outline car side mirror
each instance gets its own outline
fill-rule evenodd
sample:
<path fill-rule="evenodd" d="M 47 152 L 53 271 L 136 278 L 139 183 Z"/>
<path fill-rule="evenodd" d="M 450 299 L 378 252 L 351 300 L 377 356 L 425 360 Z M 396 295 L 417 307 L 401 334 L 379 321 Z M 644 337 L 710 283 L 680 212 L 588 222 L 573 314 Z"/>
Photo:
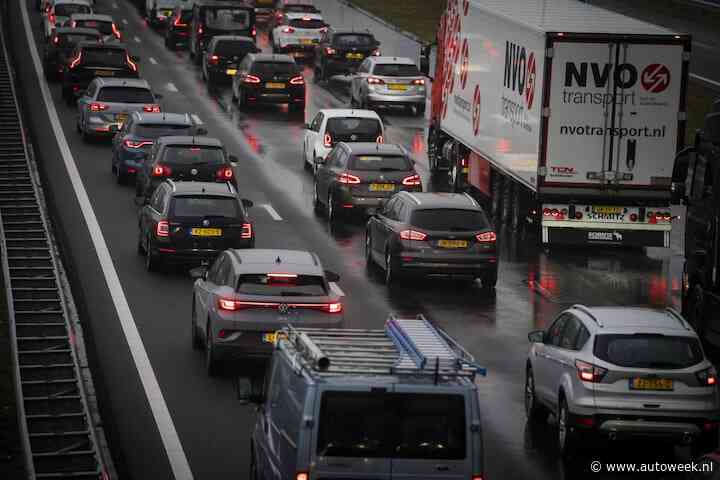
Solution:
<path fill-rule="evenodd" d="M 340 279 L 340 275 L 335 272 L 327 270 L 325 270 L 324 275 L 325 273 L 326 280 L 329 282 L 338 282 Z"/>
<path fill-rule="evenodd" d="M 229 155 L 229 161 L 233 163 L 237 163 L 239 161 L 237 156 L 233 155 Z"/>
<path fill-rule="evenodd" d="M 207 274 L 207 270 L 208 271 L 206 266 L 201 266 L 193 268 L 189 272 L 191 278 L 195 280 L 200 279 L 206 279 Z"/>
<path fill-rule="evenodd" d="M 714 144 L 720 144 L 720 111 L 707 114 L 705 120 L 703 131 L 703 138 L 707 141 Z"/>
<path fill-rule="evenodd" d="M 241 200 L 244 207 L 247 208 L 251 208 L 254 206 L 254 202 L 248 199 L 244 199 L 244 198 Z"/>
<path fill-rule="evenodd" d="M 254 404 L 259 405 L 263 404 L 265 400 L 262 385 L 260 379 L 249 377 L 237 377 L 236 384 L 236 391 L 237 397 L 241 404 Z"/>
<path fill-rule="evenodd" d="M 535 330 L 537 331 L 533 331 L 528 334 L 528 340 L 533 343 L 544 343 L 545 333 L 543 330 Z"/>
<path fill-rule="evenodd" d="M 196 129 L 196 135 L 200 136 L 209 134 L 208 133 L 208 130 L 204 128 L 201 127 Z"/>

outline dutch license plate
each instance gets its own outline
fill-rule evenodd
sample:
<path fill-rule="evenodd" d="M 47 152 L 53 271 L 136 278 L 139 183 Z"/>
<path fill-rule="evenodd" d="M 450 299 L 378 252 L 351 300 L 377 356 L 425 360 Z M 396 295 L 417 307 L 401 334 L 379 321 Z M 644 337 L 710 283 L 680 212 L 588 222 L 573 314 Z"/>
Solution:
<path fill-rule="evenodd" d="M 442 248 L 468 248 L 468 240 L 447 240 L 443 239 L 438 241 L 438 246 Z"/>
<path fill-rule="evenodd" d="M 237 69 L 227 69 L 226 72 L 227 75 L 229 75 L 233 76 L 237 74 Z"/>
<path fill-rule="evenodd" d="M 673 390 L 673 380 L 669 379 L 653 378 L 632 378 L 630 381 L 629 388 L 632 390 L 657 390 L 666 391 Z"/>
<path fill-rule="evenodd" d="M 363 54 L 359 53 L 348 53 L 347 55 L 346 53 L 346 58 L 352 60 L 359 60 L 363 59 Z"/>
<path fill-rule="evenodd" d="M 389 90 L 400 91 L 405 91 L 407 90 L 408 86 L 404 84 L 388 84 L 388 88 Z"/>
<path fill-rule="evenodd" d="M 269 89 L 284 89 L 285 87 L 285 83 L 281 83 L 270 82 L 266 83 L 266 88 Z"/>
<path fill-rule="evenodd" d="M 191 235 L 196 236 L 210 237 L 212 236 L 216 237 L 218 236 L 222 236 L 222 229 L 216 228 L 191 228 Z"/>
<path fill-rule="evenodd" d="M 263 337 L 263 342 L 270 343 L 275 343 L 277 335 L 274 331 L 270 333 L 264 333 L 262 339 Z"/>
<path fill-rule="evenodd" d="M 314 43 L 313 40 L 314 39 L 302 38 L 304 39 L 300 39 L 300 44 L 305 45 L 311 45 Z"/>
<path fill-rule="evenodd" d="M 368 186 L 370 191 L 379 192 L 387 192 L 394 191 L 396 185 L 392 184 L 388 184 L 372 183 Z"/>
<path fill-rule="evenodd" d="M 623 207 L 600 206 L 593 206 L 592 209 L 594 213 L 611 214 L 615 214 L 620 213 L 623 211 Z"/>
<path fill-rule="evenodd" d="M 96 76 L 112 76 L 114 75 L 114 71 L 108 70 L 95 70 L 94 72 Z"/>

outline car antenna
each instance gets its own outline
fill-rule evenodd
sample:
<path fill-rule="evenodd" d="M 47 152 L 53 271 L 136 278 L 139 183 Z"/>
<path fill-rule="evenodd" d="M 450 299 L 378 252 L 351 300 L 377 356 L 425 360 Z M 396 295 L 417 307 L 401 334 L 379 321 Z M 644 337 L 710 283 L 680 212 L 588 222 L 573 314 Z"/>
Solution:
<path fill-rule="evenodd" d="M 275 262 L 278 264 L 282 263 L 282 261 L 280 257 L 278 255 Z"/>

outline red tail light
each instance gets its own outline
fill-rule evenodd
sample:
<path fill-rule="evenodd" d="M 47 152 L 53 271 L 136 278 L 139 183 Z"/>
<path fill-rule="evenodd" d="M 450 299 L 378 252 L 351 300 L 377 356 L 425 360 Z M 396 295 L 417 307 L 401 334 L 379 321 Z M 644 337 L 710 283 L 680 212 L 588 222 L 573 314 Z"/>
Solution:
<path fill-rule="evenodd" d="M 197 33 L 200 35 L 204 34 L 203 33 L 203 27 L 201 24 L 198 28 Z"/>
<path fill-rule="evenodd" d="M 337 178 L 339 183 L 346 184 L 360 184 L 361 182 L 360 178 L 354 175 L 346 173 L 341 173 Z"/>
<path fill-rule="evenodd" d="M 159 221 L 156 227 L 156 236 L 159 237 L 168 237 L 169 235 L 169 225 L 168 221 L 162 220 L 163 221 Z"/>
<path fill-rule="evenodd" d="M 242 239 L 251 239 L 253 235 L 252 223 L 244 223 L 242 227 L 242 231 L 241 236 Z"/>
<path fill-rule="evenodd" d="M 149 104 L 143 106 L 143 110 L 144 112 L 155 113 L 160 113 L 161 109 L 160 105 L 156 104 Z"/>
<path fill-rule="evenodd" d="M 412 81 L 413 86 L 414 85 L 425 85 L 425 79 L 416 79 Z"/>
<path fill-rule="evenodd" d="M 483 476 L 481 475 L 473 475 L 472 480 L 483 480 Z"/>
<path fill-rule="evenodd" d="M 490 231 L 488 232 L 484 232 L 476 235 L 476 240 L 481 243 L 495 243 L 497 239 L 496 233 L 494 231 Z"/>
<path fill-rule="evenodd" d="M 551 209 L 547 208 L 544 208 L 543 211 L 543 216 L 551 216 Z"/>
<path fill-rule="evenodd" d="M 293 85 L 303 85 L 305 84 L 304 77 L 301 75 L 297 76 L 296 76 L 290 79 L 289 83 Z"/>
<path fill-rule="evenodd" d="M 244 301 L 240 301 L 228 298 L 218 298 L 218 306 L 221 310 L 232 311 L 236 311 L 249 308 L 273 308 L 277 309 L 281 304 L 277 302 L 266 302 Z M 315 303 L 304 303 L 286 304 L 290 308 L 303 308 L 319 310 L 329 313 L 340 313 L 344 310 L 342 304 L 338 302 L 334 302 L 332 303 L 317 304 Z"/>
<path fill-rule="evenodd" d="M 322 310 L 327 312 L 328 313 L 338 313 L 342 312 L 343 308 L 342 304 L 338 302 L 334 303 L 324 304 L 321 308 Z"/>
<path fill-rule="evenodd" d="M 576 360 L 575 364 L 577 371 L 578 376 L 582 381 L 595 383 L 599 383 L 607 372 L 607 369 L 602 368 L 586 362 L 580 360 Z"/>
<path fill-rule="evenodd" d="M 93 112 L 98 112 L 107 110 L 109 108 L 108 105 L 101 103 L 94 102 L 89 105 L 89 110 Z"/>
<path fill-rule="evenodd" d="M 251 32 L 251 36 L 255 37 L 257 33 L 256 27 L 254 26 L 253 25 Z"/>
<path fill-rule="evenodd" d="M 412 230 L 402 230 L 399 235 L 402 240 L 423 241 L 427 238 L 427 234 L 418 231 Z"/>
<path fill-rule="evenodd" d="M 187 25 L 186 23 L 182 23 L 182 17 L 180 16 L 178 16 L 173 23 L 174 26 L 181 27 L 186 27 Z"/>
<path fill-rule="evenodd" d="M 209 63 L 214 64 L 218 64 L 219 60 L 219 56 L 217 55 L 212 55 L 209 60 Z"/>
<path fill-rule="evenodd" d="M 381 51 L 378 49 L 377 49 L 372 52 L 373 57 L 374 56 L 379 56 L 381 55 Z"/>
<path fill-rule="evenodd" d="M 716 370 L 712 367 L 707 369 L 706 369 L 696 373 L 696 375 L 701 385 L 706 386 L 713 386 L 717 384 L 717 377 Z"/>
<path fill-rule="evenodd" d="M 275 12 L 277 13 L 275 15 L 277 20 L 281 20 L 283 17 L 283 13 L 279 12 Z"/>
<path fill-rule="evenodd" d="M 114 22 L 112 24 L 112 32 L 114 36 L 118 39 L 121 39 L 121 34 Z"/>
<path fill-rule="evenodd" d="M 295 31 L 296 30 L 292 27 L 287 26 L 289 27 L 284 27 L 281 31 L 284 33 L 294 33 Z"/>
<path fill-rule="evenodd" d="M 56 16 L 54 14 L 50 14 L 48 18 L 50 24 L 53 25 L 55 24 L 56 20 Z"/>
<path fill-rule="evenodd" d="M 336 54 L 337 53 L 336 49 L 330 47 L 326 47 L 325 50 L 325 54 L 331 56 Z"/>
<path fill-rule="evenodd" d="M 381 135 L 379 135 L 376 139 L 376 143 L 382 144 L 383 142 L 384 144 L 384 137 Z"/>
<path fill-rule="evenodd" d="M 60 38 L 58 36 L 54 36 L 53 38 L 53 42 L 55 45 L 59 44 Z"/>
<path fill-rule="evenodd" d="M 258 84 L 262 82 L 261 81 L 260 77 L 254 75 L 248 74 L 243 78 L 244 83 L 254 84 Z"/>
<path fill-rule="evenodd" d="M 78 56 L 71 61 L 69 69 L 74 69 L 80 62 L 82 58 L 82 52 L 81 50 L 78 54 Z"/>
<path fill-rule="evenodd" d="M 295 480 L 309 480 L 309 478 L 308 473 L 304 472 L 299 472 L 295 474 L 297 475 L 296 476 Z"/>
<path fill-rule="evenodd" d="M 137 72 L 138 68 L 136 63 L 132 61 L 128 53 L 126 56 L 126 61 L 129 67 L 135 72 Z"/>
<path fill-rule="evenodd" d="M 638 215 L 634 213 L 630 214 L 630 221 L 632 222 L 636 222 L 638 219 Z"/>
<path fill-rule="evenodd" d="M 421 185 L 421 179 L 419 175 L 415 174 L 410 176 L 406 177 L 402 180 L 402 184 L 408 186 L 417 186 Z"/>
<path fill-rule="evenodd" d="M 123 143 L 127 148 L 136 149 L 142 148 L 144 146 L 148 146 L 153 144 L 153 141 L 138 141 L 128 140 L 126 139 Z"/>
<path fill-rule="evenodd" d="M 301 18 L 303 19 L 301 20 L 306 21 L 310 21 L 313 19 L 309 16 L 305 16 Z"/>
<path fill-rule="evenodd" d="M 329 30 L 328 29 L 327 27 L 323 27 L 319 29 L 319 32 L 324 34 L 325 33 Z"/>
<path fill-rule="evenodd" d="M 239 309 L 238 304 L 239 303 L 232 299 L 220 298 L 219 298 L 218 302 L 218 306 L 221 310 L 234 311 Z"/>
<path fill-rule="evenodd" d="M 223 167 L 216 172 L 216 177 L 218 180 L 225 181 L 231 180 L 233 177 L 233 171 L 231 167 Z"/>
<path fill-rule="evenodd" d="M 76 28 L 77 26 L 77 21 L 72 21 L 71 24 L 71 28 Z"/>
<path fill-rule="evenodd" d="M 323 145 L 327 148 L 331 148 L 332 146 L 332 139 L 331 135 L 326 133 L 324 136 L 323 141 Z"/>
<path fill-rule="evenodd" d="M 384 80 L 381 79 L 376 77 L 368 77 L 367 79 L 367 83 L 373 85 L 385 84 Z"/>
<path fill-rule="evenodd" d="M 153 168 L 153 176 L 158 177 L 169 177 L 171 174 L 171 169 L 165 165 L 159 164 Z"/>

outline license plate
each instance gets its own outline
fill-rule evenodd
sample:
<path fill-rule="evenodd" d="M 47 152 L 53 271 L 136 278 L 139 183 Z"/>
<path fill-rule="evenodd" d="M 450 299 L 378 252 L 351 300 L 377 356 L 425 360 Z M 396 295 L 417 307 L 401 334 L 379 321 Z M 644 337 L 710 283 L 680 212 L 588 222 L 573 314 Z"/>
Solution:
<path fill-rule="evenodd" d="M 368 186 L 370 191 L 379 192 L 387 192 L 394 191 L 396 185 L 392 184 L 386 184 L 372 183 Z"/>
<path fill-rule="evenodd" d="M 613 214 L 622 213 L 623 209 L 623 207 L 600 206 L 593 206 L 592 208 L 593 212 L 598 213 L 609 214 Z"/>
<path fill-rule="evenodd" d="M 124 113 L 120 113 L 122 114 L 116 114 L 115 118 L 118 123 L 123 124 L 127 121 L 128 117 L 128 114 Z"/>
<path fill-rule="evenodd" d="M 629 388 L 632 390 L 657 390 L 666 391 L 673 390 L 673 380 L 669 379 L 651 378 L 630 378 Z"/>
<path fill-rule="evenodd" d="M 389 90 L 398 91 L 405 91 L 407 90 L 408 86 L 403 84 L 388 84 L 388 88 Z"/>
<path fill-rule="evenodd" d="M 314 39 L 300 39 L 300 44 L 305 45 L 311 45 L 314 43 L 313 40 Z"/>
<path fill-rule="evenodd" d="M 285 87 L 285 83 L 279 83 L 269 82 L 265 85 L 267 89 L 284 89 Z"/>
<path fill-rule="evenodd" d="M 263 337 L 263 342 L 270 343 L 274 344 L 276 340 L 277 335 L 274 331 L 270 333 L 264 333 L 262 339 Z"/>
<path fill-rule="evenodd" d="M 226 72 L 227 75 L 229 75 L 233 76 L 237 74 L 237 69 L 227 69 Z"/>
<path fill-rule="evenodd" d="M 443 239 L 438 241 L 438 246 L 442 248 L 468 248 L 468 240 L 447 240 Z"/>
<path fill-rule="evenodd" d="M 348 53 L 347 55 L 346 53 L 346 58 L 352 60 L 361 60 L 364 58 L 362 53 Z"/>
<path fill-rule="evenodd" d="M 94 73 L 97 76 L 112 76 L 114 75 L 114 71 L 106 70 L 95 70 Z"/>
<path fill-rule="evenodd" d="M 216 237 L 218 236 L 222 236 L 222 229 L 216 228 L 191 228 L 191 235 L 196 236 L 210 237 L 212 236 Z"/>

